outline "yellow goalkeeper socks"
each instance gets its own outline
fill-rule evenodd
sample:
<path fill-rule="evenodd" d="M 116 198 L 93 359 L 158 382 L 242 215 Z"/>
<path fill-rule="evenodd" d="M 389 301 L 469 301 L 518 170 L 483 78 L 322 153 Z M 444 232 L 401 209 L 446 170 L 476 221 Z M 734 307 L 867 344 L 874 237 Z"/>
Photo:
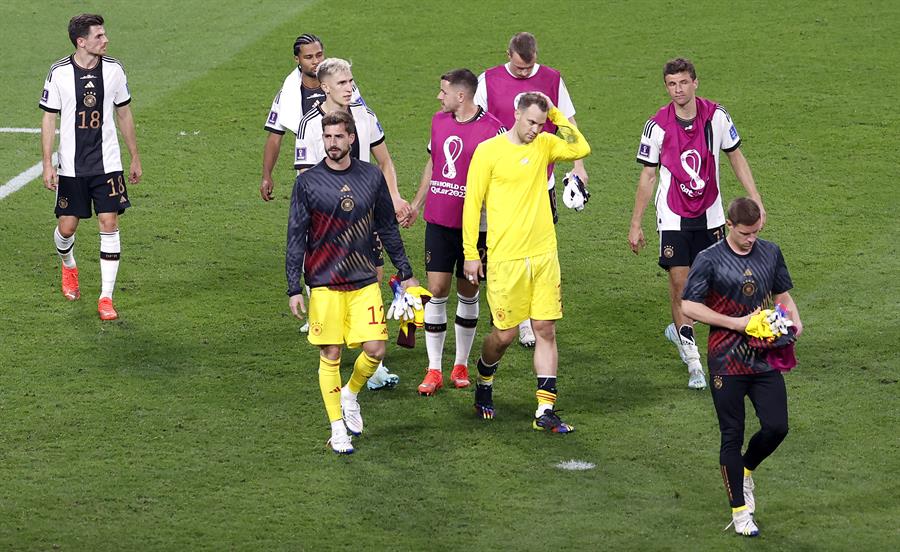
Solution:
<path fill-rule="evenodd" d="M 330 421 L 334 422 L 342 419 L 342 414 L 340 400 L 341 379 L 340 374 L 340 359 L 334 360 L 330 360 L 320 355 L 319 369 L 318 372 L 320 389 L 328 416 Z"/>
<path fill-rule="evenodd" d="M 369 378 L 373 375 L 381 360 L 369 356 L 365 351 L 362 351 L 355 361 L 353 371 L 347 385 L 349 391 L 355 395 L 359 392 L 366 383 Z"/>

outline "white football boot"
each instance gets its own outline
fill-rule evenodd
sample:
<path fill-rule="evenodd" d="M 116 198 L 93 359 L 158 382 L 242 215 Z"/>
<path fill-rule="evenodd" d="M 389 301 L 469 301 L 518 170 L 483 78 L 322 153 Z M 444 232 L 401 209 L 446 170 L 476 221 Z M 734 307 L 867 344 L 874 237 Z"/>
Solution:
<path fill-rule="evenodd" d="M 677 330 L 674 323 L 670 323 L 666 328 L 664 332 L 665 337 L 671 342 L 675 345 L 683 362 L 686 362 L 684 356 L 683 347 L 682 349 L 681 339 Z"/>
<path fill-rule="evenodd" d="M 399 375 L 390 373 L 383 363 L 380 363 L 378 367 L 371 377 L 367 380 L 367 388 L 371 390 L 388 389 L 394 388 L 399 383 L 400 379 Z"/>
<path fill-rule="evenodd" d="M 351 437 L 346 431 L 342 423 L 339 428 L 332 429 L 332 435 L 326 444 L 326 446 L 330 446 L 335 454 L 352 454 L 354 450 Z"/>
<path fill-rule="evenodd" d="M 745 509 L 738 512 L 732 512 L 732 522 L 725 527 L 725 530 L 733 526 L 737 534 L 748 537 L 755 537 L 759 535 L 759 530 L 752 515 L 748 509 Z"/>
<path fill-rule="evenodd" d="M 356 396 L 350 392 L 346 384 L 341 390 L 341 408 L 345 426 L 349 432 L 356 436 L 361 434 L 363 430 L 363 420 L 361 414 L 361 410 Z"/>

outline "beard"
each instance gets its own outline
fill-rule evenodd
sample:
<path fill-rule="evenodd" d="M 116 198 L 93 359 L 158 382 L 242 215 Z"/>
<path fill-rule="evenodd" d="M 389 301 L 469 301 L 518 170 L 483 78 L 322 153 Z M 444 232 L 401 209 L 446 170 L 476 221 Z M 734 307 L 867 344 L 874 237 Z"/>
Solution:
<path fill-rule="evenodd" d="M 350 149 L 349 147 L 345 149 L 335 148 L 327 150 L 326 155 L 333 161 L 340 161 L 349 154 Z"/>

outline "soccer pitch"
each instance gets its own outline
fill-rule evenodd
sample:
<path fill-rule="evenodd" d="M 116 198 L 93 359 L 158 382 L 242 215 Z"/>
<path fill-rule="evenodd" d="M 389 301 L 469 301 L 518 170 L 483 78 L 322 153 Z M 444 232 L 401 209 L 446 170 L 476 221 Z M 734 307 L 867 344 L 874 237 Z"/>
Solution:
<path fill-rule="evenodd" d="M 84 298 L 69 304 L 59 293 L 59 263 L 53 245 L 53 196 L 36 180 L 0 201 L 0 548 L 7 550 L 471 550 L 716 550 L 749 546 L 761 550 L 890 550 L 900 542 L 900 360 L 900 302 L 896 162 L 900 8 L 896 2 L 692 3 L 521 2 L 259 2 L 168 0 L 139 5 L 102 1 L 85 8 L 106 16 L 110 55 L 122 61 L 128 73 L 145 180 L 128 191 L 134 206 L 122 219 L 122 260 L 115 297 L 121 320 L 101 324 L 96 313 L 98 239 L 94 220 L 82 222 L 76 248 Z M 557 325 L 560 353 L 559 407 L 579 431 L 569 436 L 548 435 L 530 430 L 535 395 L 530 352 L 511 347 L 495 379 L 497 419 L 487 423 L 473 416 L 471 392 L 445 388 L 429 399 L 415 394 L 427 361 L 422 341 L 414 351 L 389 346 L 386 364 L 403 379 L 397 389 L 360 394 L 367 427 L 352 457 L 338 457 L 323 447 L 329 432 L 316 377 L 317 354 L 288 313 L 284 274 L 285 229 L 292 176 L 289 138 L 279 159 L 274 202 L 261 202 L 258 191 L 267 108 L 293 63 L 290 47 L 298 33 L 322 36 L 327 54 L 353 60 L 354 78 L 384 127 L 404 197 L 412 198 L 421 172 L 441 72 L 460 66 L 479 72 L 503 61 L 507 39 L 521 29 L 537 35 L 540 61 L 562 71 L 593 153 L 586 161 L 593 198 L 581 214 L 563 209 L 558 227 L 566 317 Z M 669 321 L 665 273 L 656 266 L 653 214 L 643 220 L 649 246 L 636 258 L 625 240 L 640 167 L 633 161 L 643 123 L 666 101 L 661 66 L 678 55 L 697 64 L 700 95 L 721 102 L 732 114 L 770 217 L 761 237 L 780 243 L 795 282 L 793 293 L 807 329 L 797 346 L 799 367 L 787 377 L 791 434 L 755 474 L 761 538 L 747 542 L 724 528 L 731 516 L 718 468 L 719 432 L 709 392 L 688 391 L 686 371 L 662 333 Z M 65 25 L 82 8 L 71 2 L 38 7 L 22 2 L 0 8 L 5 43 L 0 128 L 38 128 L 40 87 L 51 63 L 72 51 Z M 40 161 L 39 135 L 0 133 L 0 186 Z M 417 275 L 424 278 L 422 220 L 402 234 Z M 726 202 L 742 191 L 724 158 L 721 185 Z M 556 466 L 574 460 L 595 466 L 572 472 Z M 485 301 L 475 349 L 489 328 Z M 757 427 L 748 402 L 748 436 Z M 344 378 L 356 353 L 344 354 Z"/>

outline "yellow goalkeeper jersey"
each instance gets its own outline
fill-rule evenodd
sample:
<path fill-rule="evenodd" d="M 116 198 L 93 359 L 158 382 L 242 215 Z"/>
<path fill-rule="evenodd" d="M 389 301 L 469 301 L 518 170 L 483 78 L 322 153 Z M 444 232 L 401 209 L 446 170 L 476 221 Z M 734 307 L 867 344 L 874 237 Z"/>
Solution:
<path fill-rule="evenodd" d="M 557 244 L 547 189 L 547 165 L 559 161 L 571 161 L 585 157 L 590 153 L 590 147 L 582 134 L 555 108 L 551 108 L 547 116 L 558 128 L 559 137 L 542 131 L 531 144 L 514 144 L 505 133 L 480 143 L 474 152 L 468 172 L 462 224 L 465 260 L 479 260 L 477 245 L 482 204 L 486 205 L 487 223 L 487 245 L 489 260 L 503 261 L 524 258 L 556 250 Z"/>

